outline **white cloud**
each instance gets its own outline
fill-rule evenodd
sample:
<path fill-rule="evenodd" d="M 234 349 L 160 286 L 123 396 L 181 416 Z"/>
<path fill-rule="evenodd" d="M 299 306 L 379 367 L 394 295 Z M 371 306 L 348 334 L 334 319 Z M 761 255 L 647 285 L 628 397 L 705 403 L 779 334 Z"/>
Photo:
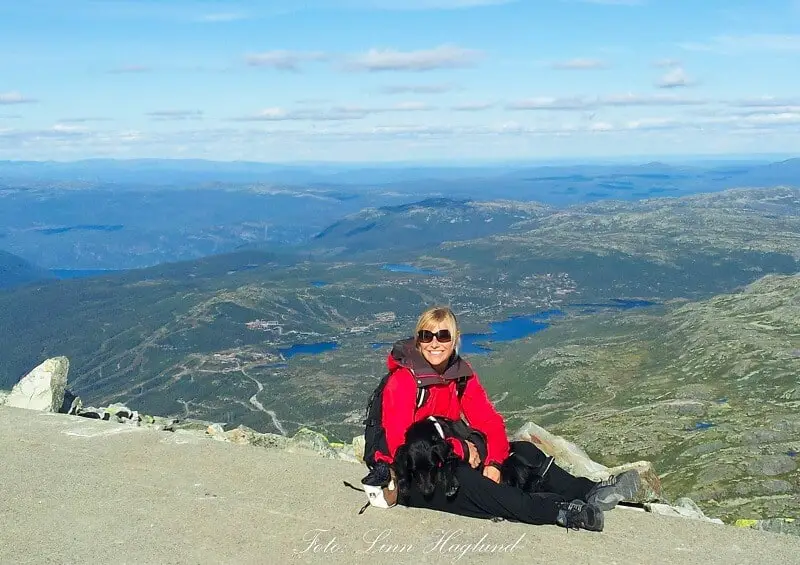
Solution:
<path fill-rule="evenodd" d="M 112 118 L 102 117 L 76 117 L 74 118 L 64 118 L 57 121 L 62 124 L 79 123 L 102 122 L 112 121 Z"/>
<path fill-rule="evenodd" d="M 405 102 L 386 107 L 340 106 L 335 106 L 329 109 L 308 109 L 292 110 L 279 107 L 267 108 L 252 115 L 233 118 L 233 121 L 335 121 L 360 120 L 370 115 L 377 114 L 399 112 L 397 113 L 431 111 L 437 108 L 420 102 Z"/>
<path fill-rule="evenodd" d="M 616 107 L 633 106 L 683 106 L 708 104 L 708 100 L 693 98 L 687 98 L 669 95 L 639 95 L 628 93 L 624 94 L 600 96 L 595 98 L 569 98 L 537 97 L 511 103 L 506 106 L 508 110 L 554 110 L 565 111 L 584 110 L 608 106 Z"/>
<path fill-rule="evenodd" d="M 388 85 L 381 87 L 380 92 L 391 95 L 398 94 L 438 94 L 452 91 L 456 89 L 455 85 L 447 84 L 417 84 L 415 85 Z"/>
<path fill-rule="evenodd" d="M 603 69 L 608 67 L 607 63 L 599 59 L 577 58 L 570 60 L 552 63 L 551 68 L 558 70 L 588 70 Z"/>
<path fill-rule="evenodd" d="M 583 110 L 595 106 L 596 102 L 581 98 L 565 98 L 543 97 L 535 97 L 511 103 L 505 107 L 510 110 Z"/>
<path fill-rule="evenodd" d="M 0 105 L 9 105 L 31 103 L 37 102 L 37 100 L 33 98 L 22 95 L 20 92 L 14 91 L 9 91 L 7 92 L 0 92 Z"/>
<path fill-rule="evenodd" d="M 325 53 L 319 52 L 306 52 L 282 50 L 275 50 L 265 52 L 246 55 L 245 59 L 248 65 L 258 67 L 268 67 L 279 70 L 296 72 L 300 70 L 300 64 L 307 62 L 315 62 L 324 61 L 330 58 Z"/>
<path fill-rule="evenodd" d="M 475 65 L 482 56 L 480 51 L 462 48 L 454 45 L 442 45 L 431 49 L 412 51 L 401 51 L 393 49 L 371 49 L 366 53 L 353 58 L 345 65 L 348 70 L 373 72 L 386 71 L 428 71 L 438 69 L 469 67 Z"/>
<path fill-rule="evenodd" d="M 672 95 L 639 95 L 628 93 L 628 94 L 604 96 L 598 98 L 598 104 L 602 106 L 683 106 L 702 105 L 710 103 L 707 99 L 681 97 Z"/>
<path fill-rule="evenodd" d="M 165 121 L 192 120 L 198 120 L 203 118 L 203 112 L 198 110 L 163 110 L 161 111 L 157 111 L 147 112 L 146 115 L 156 120 Z"/>
<path fill-rule="evenodd" d="M 745 35 L 723 35 L 714 37 L 705 42 L 686 42 L 679 44 L 683 49 L 691 51 L 704 51 L 722 54 L 732 54 L 763 51 L 774 52 L 800 52 L 800 34 L 747 34 Z"/>
<path fill-rule="evenodd" d="M 75 133 L 83 133 L 88 131 L 87 127 L 78 125 L 61 123 L 56 123 L 52 128 L 53 132 L 70 134 Z"/>
<path fill-rule="evenodd" d="M 464 112 L 477 112 L 487 110 L 494 107 L 496 105 L 494 103 L 486 102 L 474 102 L 470 103 L 465 103 L 454 105 L 451 109 L 455 111 Z"/>
<path fill-rule="evenodd" d="M 751 108 L 768 108 L 794 106 L 800 106 L 800 98 L 777 98 L 773 96 L 763 96 L 761 97 L 749 98 L 731 101 L 729 104 L 736 107 Z"/>
<path fill-rule="evenodd" d="M 671 69 L 656 82 L 656 86 L 660 88 L 675 88 L 691 86 L 694 82 L 682 67 L 678 66 Z"/>

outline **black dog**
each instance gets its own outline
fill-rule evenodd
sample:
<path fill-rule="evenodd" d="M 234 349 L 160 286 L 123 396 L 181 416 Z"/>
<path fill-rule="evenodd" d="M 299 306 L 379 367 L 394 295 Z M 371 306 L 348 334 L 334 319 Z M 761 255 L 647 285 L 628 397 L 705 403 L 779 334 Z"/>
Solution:
<path fill-rule="evenodd" d="M 422 420 L 415 423 L 407 430 L 404 443 L 396 452 L 394 466 L 398 481 L 398 497 L 401 502 L 407 499 L 410 488 L 415 487 L 429 500 L 440 481 L 444 486 L 447 498 L 452 498 L 457 493 L 459 486 L 455 471 L 459 464 L 466 464 L 454 452 L 445 438 L 455 437 L 461 439 L 482 440 L 473 436 L 475 432 L 466 427 L 462 421 L 454 421 L 439 417 Z M 501 483 L 518 488 L 524 492 L 532 493 L 541 491 L 543 479 L 553 460 L 527 442 L 512 442 L 510 455 L 501 465 Z"/>
<path fill-rule="evenodd" d="M 441 418 L 435 420 L 427 419 L 414 423 L 406 432 L 405 443 L 398 448 L 395 455 L 394 467 L 397 478 L 398 494 L 399 501 L 402 503 L 408 499 L 412 488 L 418 490 L 426 499 L 430 499 L 439 484 L 443 485 L 446 498 L 453 498 L 460 487 L 455 474 L 456 469 L 462 462 L 445 438 L 453 436 L 452 421 Z"/>

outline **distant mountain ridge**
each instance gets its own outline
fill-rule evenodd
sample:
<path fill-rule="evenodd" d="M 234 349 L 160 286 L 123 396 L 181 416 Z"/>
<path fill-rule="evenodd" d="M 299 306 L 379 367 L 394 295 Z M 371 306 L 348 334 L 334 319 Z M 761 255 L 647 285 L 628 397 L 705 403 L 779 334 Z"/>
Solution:
<path fill-rule="evenodd" d="M 480 238 L 513 230 L 513 226 L 525 222 L 529 222 L 552 212 L 551 208 L 542 204 L 510 201 L 479 201 L 438 197 L 426 199 L 411 203 L 364 209 L 332 224 L 314 236 L 311 245 L 350 254 L 385 249 L 388 243 L 393 251 L 403 253 L 438 245 L 446 241 Z"/>
<path fill-rule="evenodd" d="M 5 289 L 42 279 L 49 279 L 54 278 L 52 274 L 20 257 L 4 251 L 0 250 L 0 289 Z"/>

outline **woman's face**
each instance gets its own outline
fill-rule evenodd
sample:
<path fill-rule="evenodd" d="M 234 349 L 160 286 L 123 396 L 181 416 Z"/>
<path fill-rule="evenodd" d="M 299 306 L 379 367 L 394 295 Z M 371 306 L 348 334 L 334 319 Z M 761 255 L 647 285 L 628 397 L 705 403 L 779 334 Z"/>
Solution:
<path fill-rule="evenodd" d="M 440 342 L 438 337 L 434 337 L 428 344 L 418 340 L 418 347 L 423 356 L 434 369 L 444 368 L 454 349 L 457 337 L 444 322 L 439 322 L 434 325 L 430 325 L 424 328 L 435 334 L 441 330 L 445 330 L 451 333 L 451 337 L 450 341 L 444 342 Z"/>

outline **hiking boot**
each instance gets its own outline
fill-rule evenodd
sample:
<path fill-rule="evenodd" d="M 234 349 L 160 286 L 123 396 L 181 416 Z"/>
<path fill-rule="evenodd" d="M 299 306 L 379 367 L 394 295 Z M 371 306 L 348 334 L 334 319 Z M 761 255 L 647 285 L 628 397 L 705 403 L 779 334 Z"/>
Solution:
<path fill-rule="evenodd" d="M 633 469 L 616 476 L 612 476 L 596 484 L 586 496 L 586 501 L 594 504 L 602 510 L 605 511 L 612 509 L 621 501 L 631 499 L 639 490 L 641 483 L 640 477 L 637 470 Z"/>
<path fill-rule="evenodd" d="M 559 508 L 557 516 L 557 524 L 569 529 L 577 530 L 581 528 L 590 531 L 602 532 L 604 525 L 604 518 L 603 511 L 596 505 L 578 500 L 573 500 L 575 501 L 559 503 Z"/>

